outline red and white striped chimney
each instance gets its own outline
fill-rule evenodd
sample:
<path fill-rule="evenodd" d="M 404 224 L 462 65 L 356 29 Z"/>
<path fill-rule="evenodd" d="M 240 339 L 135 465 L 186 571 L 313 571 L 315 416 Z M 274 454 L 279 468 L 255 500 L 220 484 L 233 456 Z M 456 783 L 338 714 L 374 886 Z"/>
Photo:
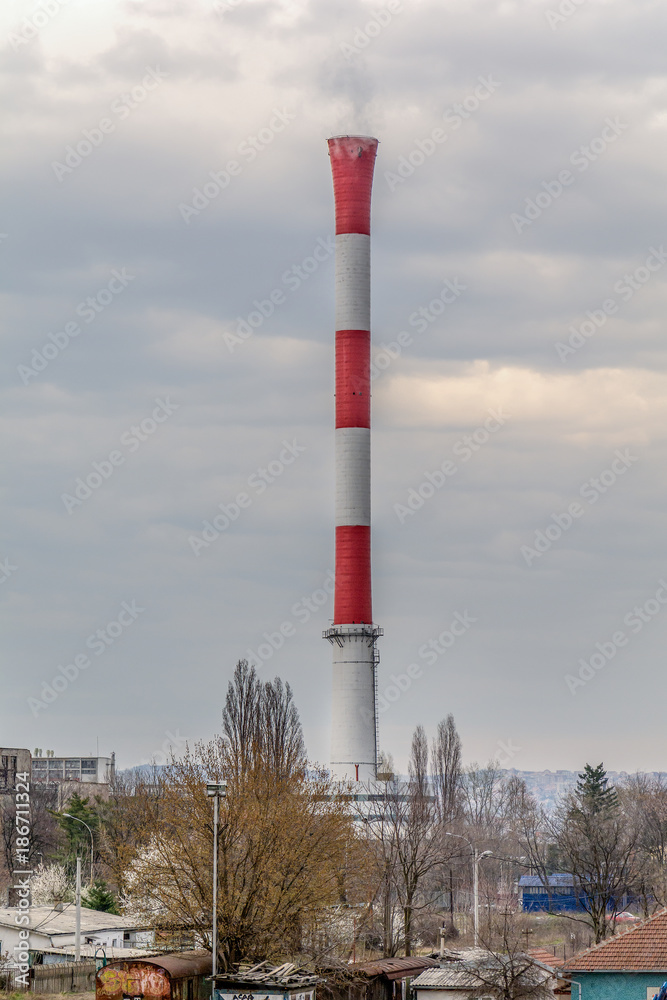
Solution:
<path fill-rule="evenodd" d="M 331 770 L 333 778 L 366 781 L 375 780 L 377 756 L 376 705 L 376 641 L 383 631 L 372 624 L 370 509 L 370 204 L 377 143 L 376 138 L 343 135 L 328 140 L 334 187 L 336 230 L 336 398 L 335 402 L 336 452 L 336 550 L 334 626 L 323 633 L 333 646 L 333 664 Z"/>

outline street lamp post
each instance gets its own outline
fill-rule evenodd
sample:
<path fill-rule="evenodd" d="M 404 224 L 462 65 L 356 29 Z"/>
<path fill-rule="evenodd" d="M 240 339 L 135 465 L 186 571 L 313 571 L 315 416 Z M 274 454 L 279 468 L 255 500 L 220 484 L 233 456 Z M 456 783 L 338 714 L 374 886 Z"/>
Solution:
<path fill-rule="evenodd" d="M 78 963 L 81 957 L 81 858 L 77 854 L 76 863 L 75 916 L 75 962 Z"/>
<path fill-rule="evenodd" d="M 479 944 L 479 862 L 483 859 L 492 855 L 492 851 L 485 851 L 478 854 L 476 847 L 466 838 L 460 835 L 449 832 L 444 835 L 464 840 L 470 848 L 473 862 L 473 914 L 474 936 L 474 947 L 477 948 Z"/>
<path fill-rule="evenodd" d="M 214 808 L 213 833 L 213 892 L 212 915 L 212 967 L 213 991 L 215 987 L 215 977 L 217 973 L 217 959 L 218 955 L 217 938 L 217 907 L 218 885 L 218 838 L 219 816 L 219 801 L 221 797 L 226 797 L 227 791 L 227 782 L 206 784 L 206 792 L 208 796 L 213 798 Z"/>
<path fill-rule="evenodd" d="M 62 813 L 63 816 L 82 824 L 88 831 L 90 835 L 91 841 L 90 866 L 90 885 L 92 888 L 93 880 L 94 850 L 94 840 L 91 828 L 81 819 L 68 813 Z"/>

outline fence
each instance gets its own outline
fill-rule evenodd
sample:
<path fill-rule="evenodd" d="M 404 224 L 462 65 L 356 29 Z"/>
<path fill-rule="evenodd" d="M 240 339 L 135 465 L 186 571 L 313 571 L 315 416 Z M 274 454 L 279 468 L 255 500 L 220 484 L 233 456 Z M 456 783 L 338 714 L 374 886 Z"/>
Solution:
<path fill-rule="evenodd" d="M 30 992 L 43 993 L 95 992 L 96 961 L 84 961 L 79 963 L 38 965 L 29 970 Z M 0 971 L 0 985 L 7 991 L 17 991 L 26 989 L 16 978 L 21 974 L 8 969 Z"/>

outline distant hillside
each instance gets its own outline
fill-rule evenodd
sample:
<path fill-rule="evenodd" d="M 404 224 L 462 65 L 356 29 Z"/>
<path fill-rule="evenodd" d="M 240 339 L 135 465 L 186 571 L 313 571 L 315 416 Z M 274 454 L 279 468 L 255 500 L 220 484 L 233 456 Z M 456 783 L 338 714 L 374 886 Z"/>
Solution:
<path fill-rule="evenodd" d="M 543 807 L 548 810 L 553 810 L 562 796 L 574 789 L 578 778 L 578 771 L 561 770 L 525 771 L 511 768 L 502 770 L 506 775 L 514 775 L 524 780 L 528 790 Z M 153 773 L 159 775 L 164 769 L 164 765 L 142 764 L 118 773 L 122 774 L 140 776 L 146 781 Z M 621 782 L 629 776 L 628 772 L 607 771 L 611 783 L 616 784 Z M 645 772 L 652 776 L 667 776 L 667 772 Z M 398 781 L 408 781 L 408 775 L 397 775 Z"/>
<path fill-rule="evenodd" d="M 563 770 L 552 771 L 548 770 L 540 771 L 522 771 L 515 769 L 507 769 L 507 773 L 517 776 L 525 781 L 528 790 L 545 809 L 552 810 L 562 795 L 574 789 L 578 778 L 578 772 Z M 615 784 L 621 782 L 629 776 L 628 772 L 607 771 L 611 783 Z M 665 772 L 646 772 L 652 776 L 665 775 Z"/>
<path fill-rule="evenodd" d="M 164 769 L 166 765 L 158 764 L 140 764 L 133 767 L 127 768 L 123 770 L 118 770 L 117 774 L 122 777 L 128 778 L 132 777 L 139 778 L 146 780 L 153 775 L 159 775 Z"/>

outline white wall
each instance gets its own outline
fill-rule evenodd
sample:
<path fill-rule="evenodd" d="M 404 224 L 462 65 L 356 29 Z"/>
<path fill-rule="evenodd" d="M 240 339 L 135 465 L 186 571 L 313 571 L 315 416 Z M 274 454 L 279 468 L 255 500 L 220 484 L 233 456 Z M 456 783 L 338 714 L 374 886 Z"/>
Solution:
<path fill-rule="evenodd" d="M 3 955 L 7 953 L 11 959 L 13 956 L 13 947 L 23 943 L 23 939 L 19 939 L 19 930 L 25 930 L 16 926 L 6 926 L 2 925 L 0 928 L 0 934 L 1 950 Z M 50 948 L 51 944 L 50 937 L 35 931 L 30 931 L 29 945 L 31 949 Z"/>

